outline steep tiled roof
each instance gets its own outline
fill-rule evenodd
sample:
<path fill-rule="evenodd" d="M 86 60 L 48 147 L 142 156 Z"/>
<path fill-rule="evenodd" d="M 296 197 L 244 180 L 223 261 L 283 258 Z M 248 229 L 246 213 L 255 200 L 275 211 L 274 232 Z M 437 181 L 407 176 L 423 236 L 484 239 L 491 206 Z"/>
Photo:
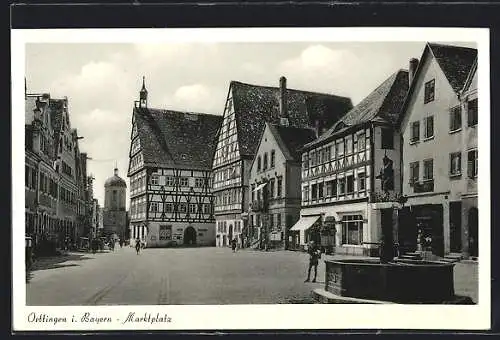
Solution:
<path fill-rule="evenodd" d="M 135 108 L 134 113 L 145 165 L 161 167 L 169 167 L 183 169 L 211 169 L 216 144 L 216 137 L 222 121 L 222 116 L 197 113 L 189 113 L 148 108 Z"/>
<path fill-rule="evenodd" d="M 307 128 L 300 128 L 278 125 L 270 124 L 269 126 L 271 131 L 275 137 L 281 149 L 284 153 L 286 158 L 291 160 L 300 161 L 300 154 L 298 151 L 302 146 L 310 142 L 315 139 L 315 133 L 313 129 Z"/>
<path fill-rule="evenodd" d="M 477 49 L 454 46 L 431 43 L 428 44 L 433 54 L 453 89 L 458 93 L 462 89 L 474 61 L 477 55 Z"/>
<path fill-rule="evenodd" d="M 61 128 L 62 118 L 63 120 L 64 106 L 64 100 L 62 99 L 50 99 L 49 106 L 49 110 L 53 129 L 55 132 L 59 132 Z"/>
<path fill-rule="evenodd" d="M 381 84 L 357 105 L 343 116 L 336 124 L 327 131 L 321 135 L 318 139 L 307 145 L 309 147 L 328 139 L 333 135 L 341 133 L 350 127 L 359 125 L 370 121 L 386 123 L 394 125 L 397 124 L 398 118 L 409 87 L 408 71 L 404 70 L 399 70 L 393 74 Z"/>
<path fill-rule="evenodd" d="M 255 152 L 266 121 L 275 124 L 279 123 L 279 88 L 253 85 L 232 81 L 231 87 L 237 124 L 238 139 L 240 154 L 253 156 Z M 286 92 L 288 117 L 290 126 L 297 127 L 306 127 L 311 126 L 316 118 L 320 119 L 326 127 L 333 125 L 339 117 L 353 107 L 350 98 L 291 89 L 287 89 Z"/>

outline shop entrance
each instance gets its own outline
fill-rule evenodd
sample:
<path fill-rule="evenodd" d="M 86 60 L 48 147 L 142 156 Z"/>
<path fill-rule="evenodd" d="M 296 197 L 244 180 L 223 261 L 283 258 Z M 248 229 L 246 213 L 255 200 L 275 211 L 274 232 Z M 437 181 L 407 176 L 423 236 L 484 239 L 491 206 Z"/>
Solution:
<path fill-rule="evenodd" d="M 444 255 L 444 246 L 443 223 L 443 209 L 442 205 L 426 205 L 414 207 L 417 231 L 417 235 L 421 235 L 419 238 L 423 250 L 430 250 L 435 255 L 443 257 Z"/>
<path fill-rule="evenodd" d="M 190 226 L 186 228 L 184 232 L 184 245 L 195 245 L 196 243 L 196 230 L 191 226 Z"/>

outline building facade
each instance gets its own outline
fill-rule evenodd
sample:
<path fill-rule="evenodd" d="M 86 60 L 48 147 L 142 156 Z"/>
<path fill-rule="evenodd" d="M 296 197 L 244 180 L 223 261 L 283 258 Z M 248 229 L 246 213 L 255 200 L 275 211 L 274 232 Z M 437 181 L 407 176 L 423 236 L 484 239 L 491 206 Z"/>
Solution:
<path fill-rule="evenodd" d="M 132 126 L 130 156 L 128 175 L 130 179 L 130 236 L 132 240 L 140 239 L 146 242 L 148 247 L 164 247 L 174 245 L 215 245 L 215 223 L 213 203 L 211 168 L 217 134 L 222 118 L 214 115 L 172 111 L 149 108 L 147 104 L 147 91 L 144 85 L 140 93 L 140 100 L 135 103 L 132 120 Z"/>
<path fill-rule="evenodd" d="M 400 139 L 395 130 L 401 108 L 409 86 L 408 71 L 400 70 L 392 75 L 370 94 L 344 116 L 330 129 L 317 139 L 302 148 L 302 206 L 300 219 L 291 229 L 296 233 L 299 245 L 304 246 L 311 240 L 331 251 L 335 249 L 336 253 L 355 255 L 378 255 L 378 248 L 383 237 L 388 244 L 395 243 L 393 221 L 396 219 L 391 208 L 399 199 L 401 190 L 400 183 Z"/>
<path fill-rule="evenodd" d="M 282 76 L 279 88 L 252 85 L 234 81 L 230 83 L 224 111 L 222 125 L 217 136 L 217 144 L 212 166 L 213 174 L 213 190 L 215 197 L 215 214 L 218 246 L 228 246 L 230 240 L 236 239 L 240 244 L 245 236 L 244 230 L 248 230 L 249 207 L 250 200 L 248 196 L 249 190 L 250 169 L 266 122 L 277 124 L 280 119 L 280 112 L 286 110 L 290 126 L 299 128 L 314 127 L 317 133 L 329 127 L 353 106 L 349 98 L 310 92 L 287 89 L 286 84 L 286 79 Z"/>
<path fill-rule="evenodd" d="M 408 197 L 408 202 L 405 237 L 408 243 L 412 243 L 419 248 L 423 247 L 439 256 L 462 253 L 467 256 L 470 249 L 477 249 L 477 88 L 474 84 L 474 66 L 477 54 L 476 49 L 428 43 L 425 48 L 420 60 L 403 109 L 401 126 L 403 155 L 403 194 Z"/>
<path fill-rule="evenodd" d="M 300 218 L 301 196 L 300 186 L 301 170 L 301 159 L 297 149 L 310 142 L 316 137 L 313 128 L 297 128 L 288 126 L 288 120 L 286 116 L 280 120 L 280 125 L 273 125 L 266 122 L 250 171 L 249 184 L 250 209 L 248 225 L 248 244 L 265 248 L 269 247 L 276 248 L 295 249 L 296 244 L 291 236 L 289 238 L 289 229 Z"/>
<path fill-rule="evenodd" d="M 103 213 L 103 234 L 106 236 L 112 236 L 124 239 L 126 232 L 127 225 L 126 210 L 126 194 L 127 186 L 125 181 L 118 174 L 118 169 L 114 168 L 114 175 L 106 180 L 104 186 L 105 197 Z"/>
<path fill-rule="evenodd" d="M 78 136 L 76 130 L 71 129 L 69 115 L 67 98 L 59 99 L 51 98 L 49 94 L 25 94 L 25 181 L 26 233 L 34 238 L 36 246 L 43 240 L 49 241 L 60 246 L 65 240 L 76 244 L 79 237 L 85 234 L 87 222 L 90 212 L 86 205 L 89 188 L 86 181 L 86 154 L 80 152 L 78 144 Z"/>

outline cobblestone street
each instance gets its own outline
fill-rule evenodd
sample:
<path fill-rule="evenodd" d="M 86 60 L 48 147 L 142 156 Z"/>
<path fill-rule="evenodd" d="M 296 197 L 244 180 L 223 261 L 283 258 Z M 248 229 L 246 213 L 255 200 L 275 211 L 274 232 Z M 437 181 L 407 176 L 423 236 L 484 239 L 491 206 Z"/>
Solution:
<path fill-rule="evenodd" d="M 324 287 L 324 264 L 320 262 L 317 283 L 303 283 L 306 273 L 308 257 L 305 253 L 286 251 L 265 252 L 249 250 L 241 250 L 235 253 L 227 248 L 170 248 L 144 249 L 139 256 L 130 246 L 110 252 L 93 254 L 89 253 L 73 253 L 63 256 L 39 260 L 34 266 L 27 279 L 27 305 L 129 305 L 188 304 L 262 304 L 285 303 L 313 303 L 311 292 L 314 288 Z M 473 263 L 458 263 L 455 267 L 455 294 L 470 296 L 477 303 L 477 265 Z"/>

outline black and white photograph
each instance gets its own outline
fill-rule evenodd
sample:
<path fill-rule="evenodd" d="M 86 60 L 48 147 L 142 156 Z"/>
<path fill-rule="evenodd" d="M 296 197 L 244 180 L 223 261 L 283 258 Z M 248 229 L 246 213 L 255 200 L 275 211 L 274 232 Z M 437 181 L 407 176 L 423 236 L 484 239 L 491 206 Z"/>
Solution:
<path fill-rule="evenodd" d="M 13 165 L 14 323 L 21 330 L 287 328 L 424 328 L 482 329 L 489 326 L 489 269 L 490 243 L 489 198 L 489 37 L 487 29 L 371 28 L 261 29 L 229 29 L 39 30 L 13 32 Z M 386 310 L 394 317 L 376 318 Z M 444 314 L 448 320 L 435 321 Z"/>

